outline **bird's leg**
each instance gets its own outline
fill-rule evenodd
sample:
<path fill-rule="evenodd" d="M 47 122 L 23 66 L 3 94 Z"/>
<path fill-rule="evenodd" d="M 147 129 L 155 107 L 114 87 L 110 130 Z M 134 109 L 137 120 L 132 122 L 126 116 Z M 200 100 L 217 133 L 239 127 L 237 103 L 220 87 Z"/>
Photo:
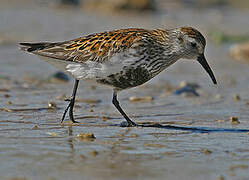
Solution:
<path fill-rule="evenodd" d="M 61 120 L 61 123 L 64 121 L 66 114 L 69 108 L 69 116 L 70 120 L 74 123 L 78 123 L 78 122 L 74 120 L 73 113 L 73 108 L 75 103 L 75 99 L 78 86 L 79 80 L 75 79 L 75 81 L 72 95 L 70 99 L 66 101 L 70 101 L 67 107 L 64 112 L 63 116 Z"/>
<path fill-rule="evenodd" d="M 122 125 L 120 126 L 126 126 L 128 127 L 133 126 L 137 126 L 137 124 L 130 119 L 122 109 L 119 104 L 118 100 L 117 99 L 117 93 L 115 90 L 113 93 L 113 97 L 112 102 L 117 109 L 122 115 L 126 120 L 127 121 L 127 125 L 120 124 Z"/>

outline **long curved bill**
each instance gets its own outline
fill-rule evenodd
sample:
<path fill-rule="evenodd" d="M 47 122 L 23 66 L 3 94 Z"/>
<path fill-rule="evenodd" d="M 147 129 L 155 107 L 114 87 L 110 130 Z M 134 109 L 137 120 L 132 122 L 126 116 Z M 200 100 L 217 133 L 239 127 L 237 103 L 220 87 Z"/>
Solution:
<path fill-rule="evenodd" d="M 201 54 L 197 59 L 198 61 L 206 71 L 208 73 L 214 84 L 217 84 L 216 78 L 215 77 L 212 71 L 212 70 L 207 62 L 205 57 L 204 54 Z"/>

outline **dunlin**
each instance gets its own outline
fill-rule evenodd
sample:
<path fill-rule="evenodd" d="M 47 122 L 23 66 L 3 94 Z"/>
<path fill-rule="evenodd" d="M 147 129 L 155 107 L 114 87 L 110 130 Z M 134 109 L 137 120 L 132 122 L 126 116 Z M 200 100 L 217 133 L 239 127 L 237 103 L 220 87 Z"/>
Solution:
<path fill-rule="evenodd" d="M 125 126 L 137 126 L 137 124 L 131 120 L 121 108 L 117 99 L 117 93 L 122 90 L 127 89 L 141 85 L 148 81 L 172 64 L 181 58 L 188 59 L 193 59 L 198 61 L 210 76 L 214 84 L 217 83 L 214 75 L 204 56 L 206 41 L 203 35 L 197 30 L 191 27 L 182 27 L 173 29 L 158 29 L 150 30 L 134 28 L 117 30 L 93 34 L 67 41 L 50 43 L 51 42 L 31 43 L 20 43 L 21 49 L 28 52 L 39 56 L 49 63 L 63 71 L 71 75 L 75 78 L 75 82 L 72 95 L 69 104 L 64 112 L 61 122 L 62 123 L 69 108 L 69 116 L 71 121 L 75 123 L 73 111 L 79 80 L 90 80 L 112 87 L 113 91 L 113 97 L 112 102 L 117 109 L 126 120 Z"/>

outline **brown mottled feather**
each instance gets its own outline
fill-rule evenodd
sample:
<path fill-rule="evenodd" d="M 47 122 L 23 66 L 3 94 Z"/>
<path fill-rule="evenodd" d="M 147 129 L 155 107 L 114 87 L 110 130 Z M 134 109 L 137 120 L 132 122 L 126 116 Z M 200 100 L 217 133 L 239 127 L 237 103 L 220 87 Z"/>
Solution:
<path fill-rule="evenodd" d="M 165 42 L 166 37 L 167 33 L 163 30 L 155 29 L 157 30 L 149 30 L 133 28 L 128 29 L 123 29 L 100 33 L 92 34 L 68 41 L 56 43 L 38 43 L 34 44 L 30 43 L 21 43 L 21 45 L 30 47 L 22 47 L 22 49 L 35 54 L 42 56 L 64 60 L 71 61 L 79 62 L 83 62 L 89 60 L 93 61 L 102 62 L 111 58 L 113 54 L 125 51 L 131 47 L 139 46 L 141 40 L 145 38 L 153 39 L 153 38 L 159 42 Z"/>

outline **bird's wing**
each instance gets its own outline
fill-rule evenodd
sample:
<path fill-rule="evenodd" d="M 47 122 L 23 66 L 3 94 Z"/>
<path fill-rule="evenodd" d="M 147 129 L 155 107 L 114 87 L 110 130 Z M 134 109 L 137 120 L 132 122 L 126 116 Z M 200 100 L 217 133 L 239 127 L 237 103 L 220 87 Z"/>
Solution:
<path fill-rule="evenodd" d="M 36 43 L 20 43 L 22 50 L 41 56 L 47 57 L 48 58 L 52 58 L 60 60 L 70 61 L 84 63 L 82 62 L 91 61 L 102 62 L 107 60 L 111 58 L 115 53 L 123 52 L 132 47 L 139 46 L 139 42 L 145 35 L 149 36 L 149 30 L 133 28 L 129 29 L 125 29 L 93 34 L 68 41 L 53 43 L 46 42 Z"/>

